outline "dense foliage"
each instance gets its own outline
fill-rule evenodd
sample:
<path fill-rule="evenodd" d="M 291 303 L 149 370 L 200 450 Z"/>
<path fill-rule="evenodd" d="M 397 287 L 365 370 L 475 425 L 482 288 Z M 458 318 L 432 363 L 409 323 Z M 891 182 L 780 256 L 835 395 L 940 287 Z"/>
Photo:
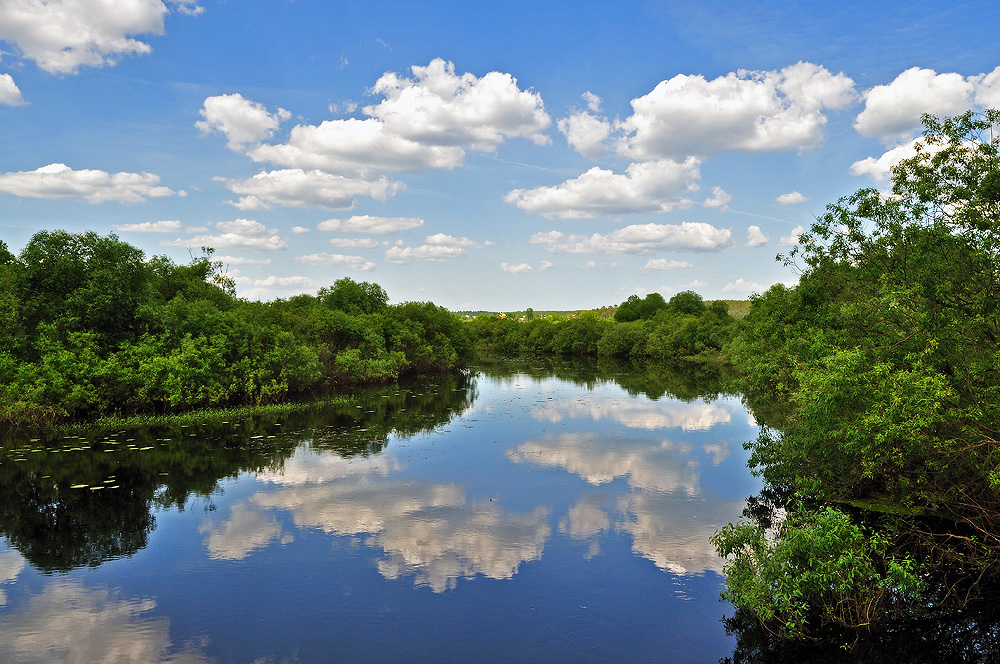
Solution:
<path fill-rule="evenodd" d="M 0 422 L 10 424 L 45 423 L 110 414 L 169 412 L 196 407 L 259 404 L 356 385 L 394 379 L 401 375 L 454 369 L 467 362 L 473 350 L 468 330 L 458 317 L 430 303 L 390 304 L 381 287 L 344 278 L 313 296 L 306 295 L 265 303 L 236 299 L 230 281 L 211 258 L 211 249 L 187 265 L 177 265 L 163 256 L 147 260 L 141 251 L 114 237 L 56 231 L 37 233 L 16 257 L 0 242 Z"/>
<path fill-rule="evenodd" d="M 721 348 L 730 338 L 736 321 L 730 316 L 725 303 L 720 302 L 707 305 L 697 293 L 685 290 L 666 301 L 657 292 L 641 299 L 633 295 L 617 309 L 613 319 L 603 318 L 596 312 L 583 312 L 574 317 L 550 316 L 520 320 L 512 317 L 478 316 L 471 324 L 479 349 L 485 352 L 512 355 L 551 353 L 570 356 L 595 356 L 613 358 L 649 359 L 673 366 L 718 361 Z"/>
<path fill-rule="evenodd" d="M 740 336 L 726 349 L 742 372 L 741 386 L 764 428 L 750 458 L 769 484 L 809 503 L 789 505 L 789 517 L 768 536 L 763 525 L 740 524 L 720 532 L 715 542 L 730 559 L 727 597 L 787 637 L 813 637 L 829 627 L 867 629 L 894 616 L 890 609 L 906 601 L 915 612 L 931 610 L 931 603 L 921 596 L 919 579 L 951 569 L 976 577 L 1000 572 L 1000 158 L 1000 139 L 992 133 L 1000 113 L 944 119 L 925 118 L 926 134 L 916 155 L 894 168 L 891 194 L 865 188 L 832 204 L 786 260 L 802 269 L 797 288 L 776 286 L 754 300 Z M 970 602 L 976 592 L 944 594 L 950 602 Z"/>

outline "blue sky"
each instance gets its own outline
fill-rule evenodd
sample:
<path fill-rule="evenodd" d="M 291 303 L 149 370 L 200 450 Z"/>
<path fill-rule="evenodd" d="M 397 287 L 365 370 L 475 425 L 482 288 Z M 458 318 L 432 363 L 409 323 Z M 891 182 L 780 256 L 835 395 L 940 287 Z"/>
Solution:
<path fill-rule="evenodd" d="M 316 290 L 344 276 L 382 284 L 393 301 L 430 300 L 455 310 L 577 309 L 618 303 L 634 293 L 696 291 L 706 298 L 744 298 L 777 282 L 795 282 L 795 273 L 774 260 L 829 203 L 864 186 L 887 187 L 888 168 L 911 152 L 922 112 L 946 115 L 1000 105 L 1000 52 L 991 3 L 862 2 L 555 2 L 501 3 L 158 0 L 6 0 L 0 3 L 0 117 L 4 126 L 0 168 L 0 237 L 15 253 L 39 230 L 112 232 L 147 252 L 185 262 L 205 244 L 222 257 L 242 297 L 268 300 Z"/>

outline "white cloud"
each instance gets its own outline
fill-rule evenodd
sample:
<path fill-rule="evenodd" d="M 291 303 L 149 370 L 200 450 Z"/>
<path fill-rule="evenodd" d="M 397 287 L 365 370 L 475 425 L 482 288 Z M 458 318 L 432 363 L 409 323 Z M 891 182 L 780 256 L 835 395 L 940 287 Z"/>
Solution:
<path fill-rule="evenodd" d="M 600 112 L 602 100 L 599 96 L 589 91 L 586 91 L 581 95 L 586 103 L 589 110 L 595 113 Z"/>
<path fill-rule="evenodd" d="M 692 264 L 685 261 L 680 261 L 664 259 L 649 259 L 645 265 L 640 270 L 644 272 L 655 271 L 669 271 L 681 269 L 688 269 L 694 267 Z"/>
<path fill-rule="evenodd" d="M 779 246 L 793 246 L 799 243 L 799 236 L 805 232 L 804 226 L 798 225 L 791 232 L 788 236 L 780 236 L 778 243 Z"/>
<path fill-rule="evenodd" d="M 22 57 L 32 60 L 43 70 L 52 74 L 74 74 L 82 66 L 98 67 L 115 64 L 120 57 L 147 54 L 152 50 L 149 44 L 134 38 L 136 35 L 164 33 L 163 21 L 169 9 L 159 0 L 130 0 L 126 3 L 118 2 L 94 2 L 86 0 L 7 0 L 0 4 L 0 38 L 16 45 Z"/>
<path fill-rule="evenodd" d="M 291 115 L 287 110 L 279 108 L 277 113 L 272 114 L 261 104 L 246 99 L 237 93 L 210 97 L 206 98 L 199 112 L 204 119 L 194 124 L 205 135 L 214 131 L 225 135 L 228 148 L 239 151 L 256 144 L 269 137 L 280 127 L 280 122 L 290 119 Z"/>
<path fill-rule="evenodd" d="M 579 111 L 559 120 L 557 124 L 558 130 L 566 137 L 568 144 L 581 154 L 593 158 L 599 157 L 606 153 L 608 147 L 604 142 L 610 135 L 613 126 L 608 120 L 584 111 Z"/>
<path fill-rule="evenodd" d="M 688 199 L 680 197 L 682 193 L 698 189 L 696 181 L 699 177 L 699 159 L 689 158 L 682 162 L 667 160 L 631 164 L 624 174 L 616 174 L 611 171 L 595 167 L 576 178 L 554 186 L 545 186 L 534 189 L 515 189 L 504 197 L 504 201 L 527 212 L 539 214 L 547 218 L 592 218 L 598 215 L 668 211 L 691 204 Z"/>
<path fill-rule="evenodd" d="M 499 265 L 502 272 L 513 275 L 524 274 L 543 271 L 552 267 L 554 264 L 549 261 L 543 261 L 537 269 L 527 263 L 519 263 L 513 264 L 504 262 Z"/>
<path fill-rule="evenodd" d="M 467 249 L 481 248 L 483 245 L 466 237 L 458 238 L 440 233 L 426 237 L 426 244 L 416 247 L 392 247 L 385 251 L 385 261 L 404 265 L 412 260 L 420 260 L 435 262 L 464 257 Z"/>
<path fill-rule="evenodd" d="M 595 233 L 591 236 L 577 235 L 566 236 L 557 230 L 532 236 L 531 243 L 544 245 L 547 250 L 554 253 L 644 254 L 668 250 L 703 251 L 717 251 L 733 243 L 730 229 L 719 229 L 704 222 L 684 222 L 680 225 L 648 224 L 627 226 L 605 235 Z"/>
<path fill-rule="evenodd" d="M 294 259 L 295 261 L 316 265 L 341 267 L 352 270 L 361 271 L 368 271 L 372 270 L 376 267 L 375 263 L 367 260 L 362 257 L 339 254 L 332 254 L 325 252 L 301 256 Z"/>
<path fill-rule="evenodd" d="M 788 193 L 780 195 L 775 199 L 778 203 L 785 206 L 799 204 L 808 200 L 810 200 L 798 191 L 793 191 Z"/>
<path fill-rule="evenodd" d="M 226 255 L 213 255 L 211 260 L 223 263 L 225 265 L 237 265 L 260 266 L 272 264 L 271 258 L 255 259 L 246 257 Z"/>
<path fill-rule="evenodd" d="M 0 192 L 22 197 L 50 199 L 82 199 L 89 203 L 116 202 L 126 204 L 144 202 L 147 197 L 157 198 L 170 196 L 179 193 L 159 184 L 160 178 L 154 174 L 121 172 L 112 174 L 99 170 L 74 170 L 64 164 L 55 163 L 30 171 L 0 173 Z"/>
<path fill-rule="evenodd" d="M 437 57 L 425 67 L 411 66 L 414 79 L 404 78 L 392 72 L 383 73 L 371 90 L 386 97 L 380 103 L 364 108 L 366 114 L 382 121 L 392 134 L 427 145 L 449 146 L 464 145 L 479 151 L 492 151 L 508 137 L 525 137 L 540 145 L 550 143 L 548 137 L 541 133 L 552 124 L 538 93 L 518 89 L 516 78 L 509 74 L 493 71 L 479 78 L 469 73 L 456 75 L 453 64 Z"/>
<path fill-rule="evenodd" d="M 296 226 L 293 226 L 291 230 L 293 234 L 303 234 L 311 232 L 310 228 L 302 226 Z"/>
<path fill-rule="evenodd" d="M 17 106 L 25 104 L 22 94 L 20 90 L 15 83 L 12 77 L 8 74 L 0 74 L 0 104 L 4 105 Z"/>
<path fill-rule="evenodd" d="M 412 217 L 381 217 L 366 215 L 356 215 L 346 219 L 331 219 L 318 223 L 317 230 L 350 233 L 362 233 L 380 235 L 397 233 L 419 227 L 425 223 L 423 219 Z"/>
<path fill-rule="evenodd" d="M 199 227 L 187 226 L 178 220 L 163 220 L 154 222 L 145 222 L 129 224 L 113 224 L 112 228 L 122 232 L 145 233 L 197 233 L 206 231 L 206 227 Z"/>
<path fill-rule="evenodd" d="M 729 282 L 723 287 L 723 291 L 726 292 L 747 293 L 756 292 L 760 293 L 766 291 L 768 287 L 762 285 L 756 282 L 751 282 L 739 277 L 735 282 Z"/>
<path fill-rule="evenodd" d="M 974 77 L 970 77 L 970 81 L 972 81 L 976 87 L 975 98 L 976 103 L 985 108 L 1000 108 L 1000 65 L 991 72 Z"/>
<path fill-rule="evenodd" d="M 457 168 L 463 164 L 466 150 L 493 152 L 506 138 L 525 137 L 540 145 L 550 141 L 542 132 L 551 124 L 539 94 L 518 89 L 516 80 L 510 74 L 491 72 L 480 78 L 468 73 L 457 75 L 452 63 L 436 58 L 425 67 L 412 66 L 413 79 L 389 72 L 382 75 L 369 92 L 383 96 L 382 102 L 364 107 L 365 119 L 328 120 L 317 125 L 299 125 L 292 129 L 287 143 L 256 145 L 246 152 L 255 161 L 302 169 L 317 169 L 349 176 L 370 179 L 378 172 L 402 172 Z"/>
<path fill-rule="evenodd" d="M 645 160 L 736 151 L 752 153 L 774 151 L 799 150 L 818 146 L 822 139 L 821 128 L 827 122 L 822 110 L 844 107 L 856 98 L 853 81 L 844 74 L 832 74 L 822 66 L 801 62 L 778 71 L 755 72 L 742 70 L 709 81 L 701 76 L 678 75 L 660 83 L 648 94 L 632 100 L 633 115 L 621 122 L 619 128 L 623 133 L 619 143 L 619 153 L 635 160 Z"/>
<path fill-rule="evenodd" d="M 961 113 L 969 109 L 975 88 L 975 84 L 956 73 L 937 74 L 934 70 L 913 67 L 899 74 L 890 84 L 876 86 L 864 92 L 865 108 L 857 117 L 854 126 L 859 133 L 865 136 L 879 136 L 889 143 L 905 140 L 920 127 L 920 116 L 925 113 L 950 116 Z"/>
<path fill-rule="evenodd" d="M 316 170 L 304 171 L 299 168 L 261 172 L 247 180 L 227 180 L 219 177 L 215 180 L 224 181 L 229 190 L 242 197 L 231 205 L 242 210 L 266 211 L 276 204 L 283 207 L 315 209 L 351 209 L 354 205 L 356 196 L 367 196 L 384 201 L 406 187 L 401 183 L 390 180 L 383 176 L 374 180 L 353 179 Z"/>
<path fill-rule="evenodd" d="M 319 285 L 316 281 L 310 277 L 302 276 L 280 277 L 272 275 L 264 279 L 255 280 L 252 284 L 256 287 L 272 288 L 273 287 L 313 287 Z"/>
<path fill-rule="evenodd" d="M 761 246 L 769 242 L 769 236 L 764 233 L 758 225 L 751 225 L 747 230 L 747 241 L 746 245 L 749 247 L 754 247 Z"/>
<path fill-rule="evenodd" d="M 717 208 L 723 212 L 727 211 L 729 208 L 729 204 L 733 197 L 727 193 L 719 186 L 712 187 L 713 188 L 711 197 L 703 201 L 703 207 L 712 208 Z"/>
<path fill-rule="evenodd" d="M 222 233 L 213 235 L 198 235 L 191 238 L 160 242 L 167 246 L 189 247 L 194 246 L 207 246 L 224 250 L 269 251 L 286 249 L 288 247 L 278 234 L 277 229 L 269 229 L 259 222 L 246 219 L 235 219 L 237 220 L 216 223 L 216 228 Z"/>
<path fill-rule="evenodd" d="M 465 152 L 459 145 L 429 145 L 393 134 L 380 120 L 370 118 L 361 120 L 360 119 L 332 120 L 316 125 L 299 125 L 292 129 L 286 143 L 273 145 L 269 144 L 259 145 L 247 152 L 253 160 L 298 168 L 313 168 L 358 177 L 371 177 L 378 171 L 399 172 L 452 169 L 462 166 Z"/>
<path fill-rule="evenodd" d="M 923 151 L 929 154 L 933 154 L 947 147 L 947 143 L 943 142 L 925 145 L 923 137 L 917 137 L 884 153 L 879 158 L 871 157 L 853 163 L 850 169 L 850 174 L 858 176 L 864 175 L 875 182 L 884 182 L 889 178 L 892 168 L 902 161 L 916 156 L 918 146 Z"/>
<path fill-rule="evenodd" d="M 367 249 L 375 248 L 379 246 L 379 242 L 371 238 L 331 238 L 329 241 L 330 245 L 340 248 Z"/>
<path fill-rule="evenodd" d="M 172 5 L 178 13 L 190 16 L 195 16 L 200 15 L 204 12 L 204 8 L 198 5 L 197 0 L 166 0 Z"/>

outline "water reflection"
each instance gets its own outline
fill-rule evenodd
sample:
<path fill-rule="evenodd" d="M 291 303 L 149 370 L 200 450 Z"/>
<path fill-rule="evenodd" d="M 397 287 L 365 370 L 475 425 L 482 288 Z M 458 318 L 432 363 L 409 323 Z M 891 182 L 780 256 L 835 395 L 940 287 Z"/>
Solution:
<path fill-rule="evenodd" d="M 0 661 L 21 664 L 92 664 L 96 662 L 107 662 L 141 664 L 206 664 L 213 661 L 204 654 L 204 644 L 194 642 L 175 647 L 170 637 L 170 621 L 165 618 L 156 618 L 149 615 L 156 607 L 155 600 L 126 598 L 119 592 L 103 588 L 87 589 L 77 581 L 58 579 L 49 584 L 42 592 L 29 598 L 13 612 L 0 617 Z"/>
<path fill-rule="evenodd" d="M 202 662 L 212 655 L 233 662 L 298 656 L 304 661 L 326 661 L 334 641 L 347 660 L 396 661 L 413 638 L 429 660 L 441 628 L 452 634 L 445 659 L 503 659 L 497 638 L 516 641 L 524 661 L 572 660 L 583 648 L 604 661 L 658 661 L 666 643 L 692 649 L 686 660 L 705 661 L 731 649 L 717 620 L 719 578 L 705 573 L 721 569 L 707 536 L 742 510 L 743 484 L 730 482 L 728 473 L 745 474 L 738 445 L 748 431 L 734 399 L 672 399 L 668 389 L 693 389 L 696 380 L 666 378 L 655 369 L 633 378 L 628 389 L 607 377 L 622 366 L 572 364 L 568 369 L 539 367 L 462 376 L 372 392 L 356 404 L 288 415 L 78 438 L 0 449 L 0 533 L 14 549 L 0 554 L 0 661 L 100 661 L 122 651 L 121 661 Z M 485 615 L 504 615 L 502 635 Z M 679 609 L 677 586 L 693 600 Z M 25 574 L 31 567 L 60 576 Z"/>
<path fill-rule="evenodd" d="M 222 524 L 202 526 L 209 536 L 205 544 L 216 558 L 220 551 L 245 555 L 282 535 L 270 510 L 288 512 L 297 528 L 314 528 L 338 536 L 367 536 L 366 545 L 381 550 L 383 557 L 377 563 L 378 570 L 387 580 L 413 575 L 415 584 L 440 592 L 456 587 L 457 581 L 481 575 L 494 579 L 510 579 L 523 562 L 537 560 L 551 531 L 548 521 L 549 510 L 541 507 L 527 513 L 510 513 L 491 500 L 469 503 L 464 488 L 457 484 L 383 479 L 377 465 L 371 469 L 357 468 L 359 474 L 292 484 L 279 474 L 263 478 L 281 486 L 275 490 L 263 490 L 234 506 L 229 519 Z"/>
<path fill-rule="evenodd" d="M 350 457 L 365 459 L 383 449 L 391 435 L 411 435 L 434 429 L 469 407 L 475 398 L 474 380 L 467 374 L 457 374 L 415 385 L 406 384 L 361 396 L 358 405 L 310 408 L 287 414 L 116 432 L 87 432 L 53 441 L 16 442 L 0 448 L 0 534 L 36 569 L 49 572 L 66 571 L 83 566 L 95 567 L 108 560 L 130 557 L 147 546 L 149 536 L 156 527 L 154 509 L 183 508 L 192 496 L 210 497 L 217 492 L 220 482 L 243 474 L 280 471 L 305 439 L 315 449 L 337 452 L 324 455 L 328 465 L 351 464 Z M 294 464 L 285 477 L 296 477 Z"/>
<path fill-rule="evenodd" d="M 6 605 L 6 595 L 3 585 L 15 580 L 24 568 L 25 564 L 24 558 L 14 550 L 0 550 L 0 606 Z"/>
<path fill-rule="evenodd" d="M 532 414 L 536 419 L 556 423 L 568 418 L 588 417 L 594 421 L 609 419 L 630 428 L 649 430 L 665 428 L 679 428 L 685 431 L 702 431 L 731 421 L 731 413 L 716 402 L 675 402 L 661 403 L 618 397 L 594 397 L 566 399 L 548 401 L 545 405 L 532 409 Z"/>

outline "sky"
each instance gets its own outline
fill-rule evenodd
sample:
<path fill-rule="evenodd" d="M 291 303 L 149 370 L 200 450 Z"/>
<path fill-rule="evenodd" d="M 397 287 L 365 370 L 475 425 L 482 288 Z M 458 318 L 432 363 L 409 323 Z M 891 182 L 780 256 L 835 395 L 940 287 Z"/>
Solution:
<path fill-rule="evenodd" d="M 210 245 L 245 299 L 271 300 L 315 291 L 343 277 L 379 283 L 393 302 L 429 300 L 453 310 L 570 310 L 618 304 L 629 296 L 694 290 L 707 299 L 743 299 L 776 283 L 796 283 L 796 271 L 776 260 L 829 204 L 863 187 L 889 188 L 889 168 L 913 152 L 923 112 L 942 116 L 1000 106 L 1000 40 L 995 33 L 994 2 L 651 2 L 426 2 L 283 0 L 0 0 L 0 237 L 15 254 L 40 230 L 111 233 L 146 252 L 186 263 Z"/>

